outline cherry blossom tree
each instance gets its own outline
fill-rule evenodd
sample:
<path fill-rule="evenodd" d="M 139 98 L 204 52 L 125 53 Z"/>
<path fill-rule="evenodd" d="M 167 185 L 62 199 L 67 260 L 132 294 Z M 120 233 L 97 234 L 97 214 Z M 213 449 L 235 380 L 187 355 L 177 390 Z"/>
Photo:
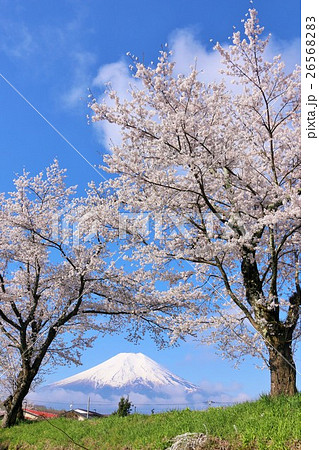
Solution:
<path fill-rule="evenodd" d="M 159 332 L 167 329 L 167 318 L 179 311 L 183 305 L 179 298 L 181 288 L 173 286 L 162 294 L 155 288 L 156 280 L 151 272 L 142 271 L 137 268 L 126 271 L 115 262 L 120 256 L 119 249 L 116 245 L 117 231 L 108 226 L 104 209 L 103 234 L 96 228 L 85 199 L 75 199 L 75 187 L 65 187 L 65 174 L 56 161 L 45 172 L 33 177 L 26 173 L 15 180 L 15 191 L 0 197 L 0 342 L 1 348 L 0 365 L 2 369 L 0 383 L 7 396 L 4 402 L 6 413 L 2 426 L 7 427 L 15 424 L 16 420 L 22 416 L 22 404 L 31 387 L 50 367 L 70 362 L 78 364 L 81 351 L 91 345 L 97 332 L 107 335 L 121 330 L 127 332 L 127 338 L 136 341 L 148 330 L 161 345 L 163 339 Z M 108 213 L 113 217 L 117 211 L 109 209 Z"/>
<path fill-rule="evenodd" d="M 215 49 L 221 54 L 225 82 L 203 84 L 195 65 L 188 75 L 175 75 L 171 52 L 162 49 L 157 64 L 148 66 L 134 58 L 132 68 L 136 82 L 131 86 L 129 99 L 121 99 L 110 86 L 105 101 L 92 100 L 93 121 L 108 121 L 121 127 L 122 143 L 111 147 L 111 152 L 104 157 L 106 171 L 117 175 L 109 183 L 120 206 L 131 219 L 138 213 L 147 214 L 157 223 L 157 228 L 136 240 L 136 254 L 145 264 L 174 261 L 191 267 L 203 289 L 210 297 L 210 314 L 191 322 L 181 315 L 175 322 L 175 336 L 189 328 L 206 329 L 206 340 L 217 344 L 224 354 L 236 359 L 248 354 L 263 358 L 271 372 L 271 395 L 296 393 L 296 370 L 293 356 L 295 343 L 299 336 L 300 302 L 300 122 L 300 76 L 298 67 L 288 75 L 279 55 L 268 61 L 264 55 L 270 38 L 262 38 L 263 28 L 259 26 L 256 9 L 250 9 L 244 24 L 244 39 L 239 31 L 233 31 L 232 45 L 224 47 L 217 43 Z M 232 85 L 227 80 L 234 84 L 234 89 L 225 87 Z"/>

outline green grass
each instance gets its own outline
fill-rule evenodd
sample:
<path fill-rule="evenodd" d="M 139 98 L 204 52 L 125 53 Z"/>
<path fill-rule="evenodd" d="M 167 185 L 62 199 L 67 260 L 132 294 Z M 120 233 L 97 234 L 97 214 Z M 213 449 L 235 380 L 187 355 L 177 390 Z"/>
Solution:
<path fill-rule="evenodd" d="M 133 450 L 144 449 L 162 450 L 168 447 L 171 439 L 177 435 L 189 432 L 195 432 L 207 434 L 214 437 L 211 443 L 207 448 L 226 449 L 270 449 L 279 450 L 299 448 L 301 415 L 300 400 L 300 393 L 293 397 L 286 397 L 270 398 L 264 395 L 257 402 L 248 402 L 225 408 L 211 408 L 205 411 L 192 411 L 188 410 L 174 411 L 149 416 L 136 414 L 123 418 L 116 416 L 81 422 L 70 419 L 62 418 L 46 421 L 23 423 L 9 429 L 0 430 L 0 449 L 79 449 L 64 432 L 68 434 L 75 442 L 90 450 L 107 450 L 120 449 Z"/>

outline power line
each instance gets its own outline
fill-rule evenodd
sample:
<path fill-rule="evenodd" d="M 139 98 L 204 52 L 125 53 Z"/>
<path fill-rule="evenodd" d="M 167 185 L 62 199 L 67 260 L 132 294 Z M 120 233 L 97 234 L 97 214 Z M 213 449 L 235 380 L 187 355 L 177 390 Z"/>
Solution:
<path fill-rule="evenodd" d="M 227 401 L 229 402 L 214 400 L 205 400 L 207 401 L 188 402 L 184 403 L 180 402 L 181 403 L 153 403 L 155 402 L 147 403 L 134 403 L 134 406 L 186 406 L 204 404 L 233 404 L 239 402 L 233 401 Z M 35 404 L 39 403 L 48 404 L 52 404 L 69 405 L 70 402 L 59 402 L 52 400 L 53 401 L 41 400 L 29 400 L 29 404 Z M 118 402 L 105 402 L 97 401 L 97 402 L 90 400 L 91 405 L 106 405 L 111 406 L 118 405 Z M 71 402 L 79 405 L 87 405 L 87 402 Z"/>

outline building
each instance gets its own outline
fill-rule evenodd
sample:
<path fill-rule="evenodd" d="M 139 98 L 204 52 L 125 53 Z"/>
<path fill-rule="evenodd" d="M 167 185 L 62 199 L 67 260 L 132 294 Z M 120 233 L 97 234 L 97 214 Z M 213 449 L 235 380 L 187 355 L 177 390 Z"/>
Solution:
<path fill-rule="evenodd" d="M 76 408 L 78 409 L 73 409 L 72 412 L 76 414 L 78 419 L 78 420 L 82 421 L 86 419 L 91 419 L 96 418 L 103 417 L 103 415 L 94 411 L 90 411 L 84 410 L 86 409 Z"/>
<path fill-rule="evenodd" d="M 42 411 L 33 410 L 33 409 L 32 409 L 27 408 L 23 409 L 24 414 L 24 418 L 30 420 L 46 419 L 50 419 L 58 417 L 58 414 Z"/>

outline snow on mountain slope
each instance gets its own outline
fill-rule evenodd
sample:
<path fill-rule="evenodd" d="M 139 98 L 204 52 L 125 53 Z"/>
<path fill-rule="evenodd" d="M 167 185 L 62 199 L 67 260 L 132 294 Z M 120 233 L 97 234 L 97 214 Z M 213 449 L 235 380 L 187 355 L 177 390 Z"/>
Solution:
<path fill-rule="evenodd" d="M 198 388 L 197 386 L 177 376 L 142 353 L 121 353 L 90 369 L 57 382 L 50 385 L 50 387 L 62 387 L 68 389 L 83 386 L 99 390 L 105 388 L 121 389 L 125 387 L 141 387 L 155 390 L 165 388 L 175 387 L 183 390 L 187 393 L 197 392 Z"/>

